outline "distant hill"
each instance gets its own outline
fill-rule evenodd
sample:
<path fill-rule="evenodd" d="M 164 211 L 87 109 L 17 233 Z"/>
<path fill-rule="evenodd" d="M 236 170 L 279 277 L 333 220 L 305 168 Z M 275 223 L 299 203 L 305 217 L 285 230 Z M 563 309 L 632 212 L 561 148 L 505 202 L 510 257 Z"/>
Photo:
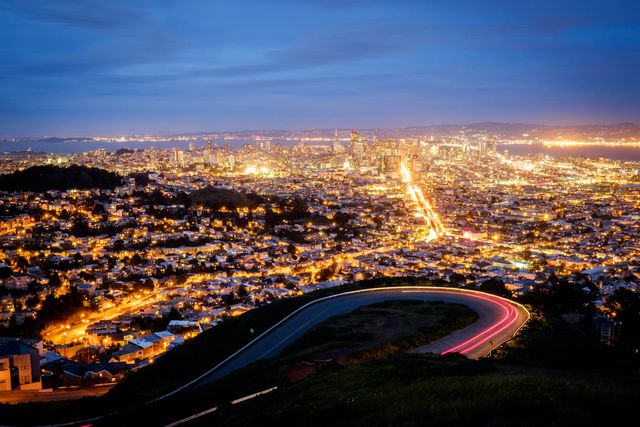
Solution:
<path fill-rule="evenodd" d="M 190 199 L 194 205 L 199 205 L 214 209 L 219 209 L 223 207 L 231 210 L 239 208 L 254 208 L 257 206 L 257 202 L 246 195 L 237 191 L 228 189 L 213 187 L 207 187 L 201 190 L 196 190 L 189 194 Z"/>
<path fill-rule="evenodd" d="M 357 130 L 364 138 L 396 138 L 429 137 L 444 138 L 453 136 L 483 134 L 498 138 L 519 139 L 526 133 L 530 139 L 538 138 L 543 139 L 560 137 L 586 139 L 599 137 L 606 139 L 640 138 L 640 124 L 628 122 L 609 124 L 552 125 L 529 123 L 483 122 L 459 124 L 420 125 L 406 127 L 370 128 L 325 128 L 298 130 L 274 129 L 251 129 L 232 131 L 189 132 L 162 136 L 163 140 L 179 142 L 186 137 L 204 140 L 211 139 L 217 140 L 224 139 L 247 142 L 259 136 L 263 138 L 271 138 L 279 142 L 289 139 L 304 138 L 333 138 L 336 131 L 340 139 L 349 138 L 351 130 Z M 31 142 L 96 142 L 95 137 L 6 137 L 0 136 L 0 142 L 23 143 L 27 146 Z M 142 137 L 130 135 L 131 141 L 143 141 Z M 119 154 L 125 154 L 122 150 Z"/>
<path fill-rule="evenodd" d="M 22 191 L 43 192 L 51 190 L 88 189 L 92 188 L 107 189 L 112 189 L 122 184 L 122 176 L 102 169 L 75 165 L 67 167 L 49 166 L 35 166 L 9 174 L 4 175 L 0 175 L 0 190 L 12 192 Z"/>
<path fill-rule="evenodd" d="M 126 154 L 132 154 L 136 152 L 136 150 L 125 148 L 120 148 L 122 149 L 118 149 L 115 153 L 116 156 L 118 156 Z"/>
<path fill-rule="evenodd" d="M 468 136 L 475 134 L 487 134 L 501 138 L 519 138 L 526 134 L 533 138 L 554 138 L 560 136 L 566 138 L 588 138 L 599 137 L 612 139 L 621 138 L 640 138 L 640 125 L 633 123 L 569 125 L 551 125 L 527 123 L 478 122 L 477 123 L 461 124 L 422 125 L 398 128 L 379 128 L 357 129 L 363 137 L 398 138 L 421 137 L 433 135 L 439 137 L 453 136 L 462 133 Z M 296 130 L 260 129 L 229 132 L 202 132 L 174 135 L 170 137 L 195 136 L 217 138 L 228 136 L 249 140 L 259 136 L 280 139 L 302 137 L 320 137 L 331 138 L 337 130 L 339 138 L 345 138 L 349 136 L 351 128 L 340 128 L 338 129 L 320 129 Z"/>
<path fill-rule="evenodd" d="M 599 137 L 607 139 L 630 138 L 640 138 L 640 126 L 633 123 L 623 123 L 604 125 L 552 125 L 517 123 L 484 122 L 461 125 L 441 125 L 421 126 L 392 129 L 380 129 L 362 130 L 361 135 L 375 135 L 396 138 L 433 135 L 440 136 L 453 136 L 463 133 L 467 136 L 477 134 L 486 134 L 502 138 L 520 138 L 526 134 L 531 138 L 554 138 L 559 137 L 585 139 Z"/>

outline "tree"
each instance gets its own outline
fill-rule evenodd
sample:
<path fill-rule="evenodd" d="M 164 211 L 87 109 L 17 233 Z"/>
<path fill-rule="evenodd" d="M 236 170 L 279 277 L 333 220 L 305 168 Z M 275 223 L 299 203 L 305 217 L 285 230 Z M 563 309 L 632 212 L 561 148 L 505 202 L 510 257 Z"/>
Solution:
<path fill-rule="evenodd" d="M 294 259 L 297 255 L 297 250 L 296 246 L 292 243 L 289 243 L 288 248 L 287 246 L 287 251 Z"/>
<path fill-rule="evenodd" d="M 343 212 L 340 212 L 336 213 L 333 219 L 336 224 L 340 226 L 345 226 L 351 219 L 355 218 L 355 215 Z"/>
<path fill-rule="evenodd" d="M 16 259 L 15 264 L 15 266 L 17 270 L 24 272 L 26 271 L 26 269 L 30 267 L 30 264 L 26 257 L 22 256 L 20 256 Z"/>
<path fill-rule="evenodd" d="M 376 225 L 376 228 L 379 229 L 383 226 L 385 221 L 383 216 L 376 216 L 373 220 Z"/>
<path fill-rule="evenodd" d="M 5 265 L 6 266 L 0 266 L 0 279 L 4 279 L 9 278 L 12 274 L 13 272 L 11 268 Z"/>
<path fill-rule="evenodd" d="M 114 251 L 122 251 L 124 248 L 124 241 L 121 239 L 116 239 L 118 240 L 114 241 L 112 249 Z"/>
<path fill-rule="evenodd" d="M 79 274 L 80 278 L 81 278 L 86 281 L 94 282 L 96 279 L 94 275 L 86 271 L 81 271 Z"/>
<path fill-rule="evenodd" d="M 24 191 L 45 192 L 51 190 L 67 190 L 73 188 L 95 188 L 112 189 L 122 184 L 122 177 L 116 174 L 101 169 L 75 165 L 67 167 L 61 167 L 49 165 L 43 165 L 41 166 L 33 166 L 23 170 L 0 176 L 0 188 L 7 191 Z"/>
<path fill-rule="evenodd" d="M 640 295 L 637 294 L 627 289 L 622 288 L 618 288 L 605 304 L 620 323 L 620 337 L 617 345 L 626 350 L 637 351 L 640 349 Z"/>
<path fill-rule="evenodd" d="M 561 278 L 553 285 L 547 299 L 548 308 L 556 314 L 560 314 L 572 312 L 580 312 L 584 311 L 586 306 L 590 300 L 588 293 L 583 290 L 584 286 L 575 283 L 571 283 L 565 278 Z"/>
<path fill-rule="evenodd" d="M 83 255 L 78 252 L 76 252 L 73 256 L 73 260 L 76 266 L 82 265 L 84 261 Z"/>
<path fill-rule="evenodd" d="M 220 296 L 221 302 L 222 305 L 227 307 L 236 303 L 237 301 L 234 294 L 232 293 L 228 293 L 230 294 L 225 294 Z"/>
<path fill-rule="evenodd" d="M 95 203 L 93 210 L 93 213 L 96 214 L 102 214 L 106 213 L 106 211 L 104 205 L 101 203 Z"/>
<path fill-rule="evenodd" d="M 320 270 L 315 277 L 315 281 L 316 280 L 321 282 L 329 280 L 333 275 L 337 273 L 339 267 L 337 263 L 333 262 L 331 265 Z"/>
<path fill-rule="evenodd" d="M 49 275 L 48 280 L 49 278 L 48 284 L 53 287 L 57 287 L 61 286 L 62 282 L 58 273 L 57 272 L 53 272 Z"/>
<path fill-rule="evenodd" d="M 182 314 L 174 307 L 172 307 L 168 315 L 167 314 L 167 318 L 169 321 L 174 320 L 182 320 L 183 318 Z"/>
<path fill-rule="evenodd" d="M 503 281 L 500 279 L 494 277 L 481 283 L 479 287 L 479 290 L 497 295 L 504 296 L 510 296 L 510 292 L 506 288 Z"/>
<path fill-rule="evenodd" d="M 154 281 L 148 278 L 144 281 L 143 285 L 143 289 L 150 290 L 148 291 L 153 291 L 154 289 Z"/>
<path fill-rule="evenodd" d="M 144 260 L 140 254 L 138 253 L 136 253 L 130 258 L 129 263 L 134 266 L 138 266 L 142 264 L 143 264 Z"/>
<path fill-rule="evenodd" d="M 139 280 L 135 280 L 132 284 L 132 288 L 134 292 L 138 292 L 142 290 L 143 283 Z"/>
<path fill-rule="evenodd" d="M 449 281 L 455 283 L 459 284 L 463 284 L 466 283 L 466 276 L 465 276 L 462 274 L 454 272 L 449 277 Z"/>
<path fill-rule="evenodd" d="M 165 274 L 169 276 L 173 275 L 174 273 L 174 269 L 172 264 L 168 264 L 165 270 Z"/>
<path fill-rule="evenodd" d="M 76 218 L 73 222 L 71 229 L 71 234 L 78 237 L 86 237 L 91 233 L 91 229 L 87 221 L 83 219 Z"/>
<path fill-rule="evenodd" d="M 62 321 L 67 319 L 83 309 L 83 298 L 76 286 L 70 287 L 70 292 L 57 298 L 50 294 L 46 297 L 38 314 L 38 318 L 44 323 Z"/>
<path fill-rule="evenodd" d="M 237 293 L 238 297 L 243 298 L 247 297 L 248 295 L 247 287 L 243 284 L 239 286 L 238 289 Z"/>
<path fill-rule="evenodd" d="M 26 301 L 26 306 L 29 308 L 34 308 L 38 303 L 39 302 L 39 298 L 36 296 L 30 296 Z"/>

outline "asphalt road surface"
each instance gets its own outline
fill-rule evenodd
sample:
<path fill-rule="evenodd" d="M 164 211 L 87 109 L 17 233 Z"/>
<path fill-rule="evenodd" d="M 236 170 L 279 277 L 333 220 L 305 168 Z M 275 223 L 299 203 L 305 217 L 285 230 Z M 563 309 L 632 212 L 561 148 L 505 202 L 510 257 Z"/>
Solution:
<path fill-rule="evenodd" d="M 9 403 L 13 404 L 17 403 L 34 402 L 50 402 L 55 401 L 77 399 L 90 396 L 100 396 L 109 391 L 113 387 L 109 386 L 102 386 L 100 387 L 84 388 L 65 390 L 47 391 L 49 390 L 33 391 L 12 391 L 0 392 L 0 403 Z"/>
<path fill-rule="evenodd" d="M 434 287 L 396 287 L 363 290 L 335 295 L 321 299 L 306 305 L 258 337 L 246 346 L 206 373 L 177 390 L 163 397 L 167 397 L 191 385 L 210 383 L 257 360 L 275 357 L 284 349 L 301 337 L 313 327 L 331 317 L 349 312 L 359 307 L 387 300 L 398 300 L 407 299 L 462 304 L 467 306 L 478 314 L 478 319 L 473 323 L 433 343 L 429 344 L 413 351 L 444 354 L 449 353 L 458 353 L 476 359 L 488 354 L 499 345 L 511 339 L 529 318 L 529 313 L 522 305 L 493 295 L 465 289 Z"/>

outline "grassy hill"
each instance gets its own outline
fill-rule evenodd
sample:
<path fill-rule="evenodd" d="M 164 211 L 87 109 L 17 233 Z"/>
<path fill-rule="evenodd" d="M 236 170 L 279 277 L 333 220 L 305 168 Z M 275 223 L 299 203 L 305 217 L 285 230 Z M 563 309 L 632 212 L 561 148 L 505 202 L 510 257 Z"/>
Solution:
<path fill-rule="evenodd" d="M 409 354 L 402 354 L 376 361 L 349 365 L 331 372 L 327 371 L 240 405 L 231 406 L 188 425 L 245 426 L 267 425 L 286 426 L 325 426 L 329 425 L 372 426 L 452 426 L 463 425 L 486 426 L 573 426 L 622 424 L 624 419 L 633 419 L 637 416 L 636 403 L 640 401 L 640 382 L 637 377 L 592 373 L 573 373 L 562 371 L 496 365 L 486 361 L 471 361 L 453 357 L 441 357 Z"/>
<path fill-rule="evenodd" d="M 387 303 L 358 310 L 348 315 L 333 319 L 314 329 L 275 360 L 259 361 L 213 383 L 191 389 L 153 405 L 142 403 L 195 377 L 231 354 L 251 339 L 250 327 L 260 333 L 297 308 L 316 298 L 345 291 L 372 287 L 431 284 L 416 278 L 394 278 L 361 282 L 275 302 L 224 322 L 158 359 L 154 364 L 133 374 L 104 397 L 49 404 L 0 405 L 0 418 L 3 424 L 41 424 L 81 419 L 118 410 L 120 414 L 95 423 L 99 425 L 163 425 L 217 405 L 218 411 L 189 425 L 356 425 L 470 425 L 503 426 L 610 425 L 636 413 L 635 402 L 640 401 L 640 379 L 636 363 L 619 363 L 606 351 L 594 351 L 569 327 L 538 313 L 519 335 L 490 359 L 472 361 L 456 355 L 438 356 L 404 353 L 407 349 L 444 335 L 472 320 L 463 307 L 446 304 L 445 311 L 432 305 Z M 231 405 L 229 401 L 278 385 L 275 392 L 238 405 Z"/>

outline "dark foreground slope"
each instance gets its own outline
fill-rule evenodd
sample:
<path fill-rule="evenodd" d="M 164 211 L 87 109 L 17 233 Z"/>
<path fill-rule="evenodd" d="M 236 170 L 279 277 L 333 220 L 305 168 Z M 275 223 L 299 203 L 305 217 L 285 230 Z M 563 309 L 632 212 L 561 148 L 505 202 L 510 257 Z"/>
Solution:
<path fill-rule="evenodd" d="M 143 403 L 195 377 L 233 352 L 251 339 L 250 327 L 258 334 L 292 311 L 313 299 L 348 290 L 385 286 L 426 285 L 424 280 L 413 278 L 386 278 L 318 291 L 301 297 L 278 301 L 224 322 L 156 360 L 154 364 L 133 374 L 104 397 L 48 404 L 0 405 L 0 424 L 13 425 L 47 424 L 83 419 L 116 411 L 120 414 L 91 422 L 95 425 L 165 425 L 212 407 L 218 407 L 217 411 L 186 425 L 311 425 L 386 425 L 415 426 L 422 425 L 547 426 L 562 425 L 615 425 L 627 416 L 636 416 L 636 402 L 640 401 L 640 379 L 636 364 L 609 363 L 615 359 L 576 344 L 575 334 L 552 323 L 542 329 L 538 320 L 528 323 L 515 340 L 502 347 L 496 359 L 474 361 L 453 355 L 443 357 L 418 354 L 360 351 L 360 358 L 348 357 L 341 362 L 336 354 L 329 355 L 336 363 L 326 363 L 327 353 L 335 350 L 335 343 L 347 341 L 360 345 L 364 334 L 372 332 L 353 326 L 357 336 L 347 334 L 349 326 L 364 322 L 369 329 L 373 320 L 371 308 L 362 313 L 370 318 L 355 321 L 354 317 L 337 330 L 335 324 L 326 325 L 301 340 L 304 348 L 293 347 L 278 360 L 259 361 L 216 382 L 197 387 L 151 405 Z M 233 400 L 274 386 L 279 388 L 270 394 L 236 405 L 230 404 Z M 316 367 L 310 371 L 289 361 L 293 351 Z M 384 328 L 399 327 L 399 322 L 385 322 Z"/>
<path fill-rule="evenodd" d="M 455 425 L 494 426 L 573 426 L 622 424 L 623 420 L 636 418 L 636 402 L 640 401 L 640 382 L 637 377 L 594 373 L 573 373 L 562 371 L 496 365 L 486 361 L 473 361 L 450 357 L 401 354 L 377 361 L 345 366 L 330 372 L 326 371 L 241 405 L 229 406 L 188 425 L 245 426 L 269 425 L 288 426 L 325 426 L 329 425 L 372 426 L 451 426 Z"/>

